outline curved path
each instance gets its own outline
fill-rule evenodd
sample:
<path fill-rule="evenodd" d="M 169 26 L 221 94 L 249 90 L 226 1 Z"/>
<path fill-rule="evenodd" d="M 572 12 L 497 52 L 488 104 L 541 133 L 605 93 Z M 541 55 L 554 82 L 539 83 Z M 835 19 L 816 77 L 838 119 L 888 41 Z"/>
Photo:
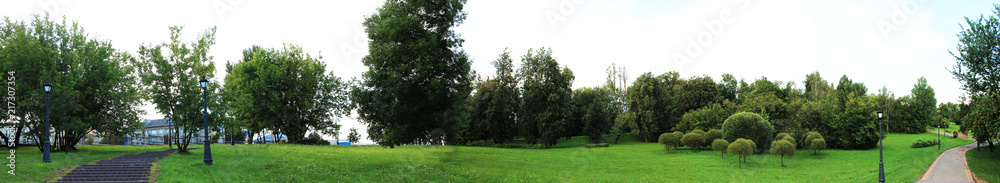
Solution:
<path fill-rule="evenodd" d="M 920 180 L 919 182 L 974 182 L 973 174 L 971 172 L 968 167 L 965 155 L 966 151 L 975 148 L 977 144 L 973 143 L 967 145 L 956 147 L 948 150 L 941 154 L 930 167 Z M 933 130 L 927 130 L 930 132 L 941 133 Z"/>
<path fill-rule="evenodd" d="M 148 152 L 137 154 L 120 156 L 110 159 L 97 161 L 95 164 L 82 165 L 76 168 L 66 175 L 61 178 L 58 182 L 148 182 L 149 173 L 151 167 L 151 163 L 159 159 L 167 156 L 178 150 L 170 149 L 164 151 Z"/>

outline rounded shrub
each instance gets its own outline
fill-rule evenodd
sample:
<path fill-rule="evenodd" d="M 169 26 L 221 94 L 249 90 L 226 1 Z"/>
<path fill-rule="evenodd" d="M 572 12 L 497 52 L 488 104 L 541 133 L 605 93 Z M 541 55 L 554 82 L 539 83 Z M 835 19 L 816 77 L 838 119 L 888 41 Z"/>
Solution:
<path fill-rule="evenodd" d="M 812 146 L 808 147 L 813 150 L 814 150 L 814 155 L 818 155 L 819 151 L 826 148 L 826 144 L 824 139 L 815 139 L 809 144 Z"/>
<path fill-rule="evenodd" d="M 672 147 L 675 147 L 680 144 L 680 139 L 675 134 L 671 133 L 664 133 L 663 135 L 662 133 L 658 139 L 659 143 L 664 145 L 666 151 L 669 153 L 669 149 Z"/>
<path fill-rule="evenodd" d="M 745 161 L 746 157 L 750 155 L 754 152 L 756 148 L 756 144 L 751 140 L 740 138 L 729 144 L 726 151 L 730 154 L 735 155 L 739 157 L 739 166 L 741 169 L 741 162 Z"/>
<path fill-rule="evenodd" d="M 697 151 L 700 147 L 704 145 L 704 139 L 702 134 L 692 132 L 692 133 L 685 134 L 681 139 L 681 143 L 686 146 L 691 147 L 693 151 Z"/>
<path fill-rule="evenodd" d="M 723 139 L 715 139 L 712 143 L 713 150 L 720 151 L 721 157 L 724 158 L 724 154 L 725 154 L 727 149 L 729 145 L 729 142 Z"/>
<path fill-rule="evenodd" d="M 792 142 L 782 139 L 784 140 L 780 140 L 772 142 L 771 151 L 772 154 L 781 157 L 781 165 L 784 166 L 783 163 L 783 158 L 787 156 L 794 156 L 795 146 Z"/>
<path fill-rule="evenodd" d="M 721 139 L 722 137 L 722 131 L 718 129 L 711 129 L 703 134 L 706 142 L 713 142 L 713 144 L 716 139 Z"/>
<path fill-rule="evenodd" d="M 797 146 L 796 140 L 792 137 L 790 136 L 786 136 L 782 138 L 775 138 L 777 139 L 784 140 L 788 141 L 793 144 L 793 147 Z"/>
<path fill-rule="evenodd" d="M 732 115 L 723 122 L 723 139 L 734 142 L 737 138 L 742 138 L 756 142 L 767 143 L 771 142 L 772 136 L 775 131 L 773 125 L 758 114 L 749 112 L 741 112 Z M 757 152 L 762 152 L 770 144 L 762 144 L 762 146 L 755 148 Z"/>

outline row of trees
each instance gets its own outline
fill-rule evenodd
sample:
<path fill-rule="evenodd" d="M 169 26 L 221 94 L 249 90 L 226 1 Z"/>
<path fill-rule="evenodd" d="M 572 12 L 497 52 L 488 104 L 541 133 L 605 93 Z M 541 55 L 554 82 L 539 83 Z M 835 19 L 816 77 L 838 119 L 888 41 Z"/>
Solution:
<path fill-rule="evenodd" d="M 139 78 L 140 68 L 135 62 L 135 58 L 125 51 L 114 49 L 110 41 L 93 38 L 74 22 L 54 21 L 47 15 L 35 15 L 30 22 L 16 21 L 5 17 L 0 24 L 0 66 L 3 70 L 3 75 L 0 79 L 7 87 L 4 97 L 7 108 L 0 115 L 0 128 L 11 128 L 15 130 L 0 133 L 5 144 L 13 144 L 24 136 L 29 136 L 41 142 L 44 130 L 51 130 L 54 139 L 50 139 L 54 151 L 76 151 L 74 145 L 89 133 L 95 132 L 104 136 L 124 136 L 141 127 L 138 107 L 145 92 L 134 82 Z M 42 87 L 43 83 L 52 83 L 50 113 L 51 129 L 46 129 L 44 125 L 45 93 Z M 29 132 L 24 135 L 25 128 Z"/>

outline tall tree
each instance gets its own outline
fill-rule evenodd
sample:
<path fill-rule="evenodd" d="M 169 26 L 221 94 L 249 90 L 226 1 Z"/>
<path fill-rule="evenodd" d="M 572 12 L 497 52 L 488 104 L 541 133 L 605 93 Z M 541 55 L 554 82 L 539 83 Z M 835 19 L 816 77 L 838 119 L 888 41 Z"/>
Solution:
<path fill-rule="evenodd" d="M 491 64 L 497 69 L 495 78 L 480 82 L 477 86 L 476 93 L 471 100 L 472 104 L 471 118 L 464 134 L 470 140 L 484 140 L 491 139 L 496 143 L 503 143 L 512 140 L 517 135 L 515 119 L 519 105 L 520 97 L 520 92 L 517 85 L 518 83 L 513 66 L 513 61 L 510 56 L 510 52 L 506 50 Z"/>
<path fill-rule="evenodd" d="M 609 90 L 605 87 L 600 87 L 590 88 L 587 87 L 574 90 L 573 100 L 575 104 L 577 119 L 581 127 L 581 133 L 589 137 L 592 142 L 599 142 L 603 140 L 602 135 L 608 133 L 613 126 L 614 117 L 612 116 L 614 108 Z"/>
<path fill-rule="evenodd" d="M 995 108 L 986 109 L 980 108 L 994 104 L 996 96 L 1000 96 L 1000 53 L 996 52 L 1000 44 L 1000 9 L 1000 5 L 995 4 L 993 14 L 982 16 L 977 20 L 965 18 L 968 27 L 962 27 L 962 31 L 958 33 L 959 43 L 955 52 L 948 51 L 956 58 L 956 64 L 950 71 L 972 98 L 971 108 L 965 123 L 971 124 L 962 126 L 970 128 L 977 140 L 986 140 L 995 138 L 1000 135 L 1000 121 L 995 120 Z"/>
<path fill-rule="evenodd" d="M 604 87 L 608 88 L 611 101 L 613 108 L 610 115 L 613 120 L 613 124 L 610 131 L 615 137 L 614 142 L 617 144 L 619 138 L 624 132 L 628 131 L 626 121 L 622 117 L 620 121 L 619 115 L 625 113 L 628 107 L 626 102 L 627 90 L 627 82 L 628 78 L 627 71 L 624 67 L 613 63 L 613 64 L 606 69 L 607 77 Z"/>
<path fill-rule="evenodd" d="M 925 77 L 918 78 L 918 80 L 911 92 L 913 99 L 909 105 L 912 107 L 913 120 L 922 127 L 936 123 L 933 116 L 937 116 L 937 102 L 935 96 L 934 89 L 929 86 Z"/>
<path fill-rule="evenodd" d="M 210 79 L 214 77 L 215 66 L 212 61 L 213 57 L 207 54 L 211 46 L 215 44 L 215 27 L 207 29 L 204 33 L 198 36 L 196 41 L 189 43 L 182 43 L 180 37 L 184 26 L 170 26 L 170 41 L 166 43 L 146 45 L 141 45 L 139 49 L 139 62 L 140 73 L 143 89 L 148 94 L 146 100 L 152 101 L 158 113 L 170 115 L 170 121 L 175 123 L 177 128 L 174 133 L 176 137 L 175 141 L 180 152 L 187 152 L 191 140 L 195 133 L 204 127 L 202 97 L 203 90 L 197 82 L 202 78 Z M 211 82 L 206 91 L 213 98 L 217 98 L 219 85 L 217 82 Z M 212 112 L 209 117 L 209 126 L 217 126 L 217 117 L 210 116 L 220 114 Z M 214 101 L 212 105 L 216 105 L 219 103 Z"/>
<path fill-rule="evenodd" d="M 138 118 L 140 99 L 140 92 L 134 84 L 136 80 L 133 58 L 128 54 L 112 48 L 111 41 L 92 38 L 79 26 L 74 22 L 52 20 L 49 16 L 34 15 L 30 23 L 14 21 L 9 18 L 0 23 L 0 67 L 5 69 L 0 81 L 6 85 L 12 96 L 5 96 L 5 101 L 16 106 L 16 110 L 6 110 L 0 116 L 0 121 L 17 121 L 17 123 L 1 123 L 0 127 L 10 127 L 14 129 L 11 133 L 0 133 L 6 144 L 12 143 L 21 138 L 21 131 L 26 128 L 30 130 L 30 135 L 38 139 L 42 138 L 45 131 L 51 131 L 50 143 L 53 151 L 76 151 L 75 145 L 87 134 L 93 132 L 106 135 L 123 135 L 130 134 L 142 124 Z M 41 87 L 43 83 L 51 83 L 53 87 L 50 94 L 50 129 L 44 128 L 45 106 L 45 93 Z"/>
<path fill-rule="evenodd" d="M 523 92 L 520 110 L 518 114 L 518 122 L 522 129 L 522 135 L 528 142 L 533 144 L 539 141 L 544 145 L 548 146 L 555 145 L 560 137 L 564 136 L 565 127 L 572 119 L 572 93 L 571 86 L 575 77 L 569 69 L 564 67 L 560 68 L 558 62 L 553 58 L 551 49 L 542 48 L 538 49 L 530 49 L 522 58 L 522 67 L 519 71 L 518 76 L 521 80 Z"/>
<path fill-rule="evenodd" d="M 664 93 L 662 80 L 655 77 L 650 73 L 647 72 L 639 76 L 628 89 L 628 95 L 626 98 L 629 108 L 625 115 L 627 116 L 628 127 L 645 142 L 651 142 L 657 138 L 661 132 L 665 131 L 667 127 L 660 122 L 663 120 L 661 113 L 665 111 L 663 102 L 661 97 Z"/>
<path fill-rule="evenodd" d="M 369 53 L 361 61 L 370 69 L 362 74 L 362 80 L 351 92 L 351 99 L 357 104 L 360 122 L 368 124 L 369 138 L 383 146 L 394 147 L 398 145 L 433 140 L 438 142 L 454 138 L 454 132 L 449 129 L 457 124 L 454 117 L 471 90 L 470 63 L 468 55 L 461 50 L 461 46 L 464 41 L 452 28 L 462 23 L 467 13 L 462 10 L 466 0 L 425 0 L 413 1 L 389 0 L 374 14 L 366 18 L 364 23 L 369 40 Z"/>

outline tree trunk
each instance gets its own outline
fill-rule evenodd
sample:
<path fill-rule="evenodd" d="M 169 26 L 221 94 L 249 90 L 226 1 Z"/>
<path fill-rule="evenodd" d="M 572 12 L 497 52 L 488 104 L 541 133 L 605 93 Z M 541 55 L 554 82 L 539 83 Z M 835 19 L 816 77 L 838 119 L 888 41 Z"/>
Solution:
<path fill-rule="evenodd" d="M 780 163 L 782 167 L 784 167 L 783 162 L 783 157 L 785 156 L 781 156 L 780 158 L 780 162 L 782 163 Z"/>

